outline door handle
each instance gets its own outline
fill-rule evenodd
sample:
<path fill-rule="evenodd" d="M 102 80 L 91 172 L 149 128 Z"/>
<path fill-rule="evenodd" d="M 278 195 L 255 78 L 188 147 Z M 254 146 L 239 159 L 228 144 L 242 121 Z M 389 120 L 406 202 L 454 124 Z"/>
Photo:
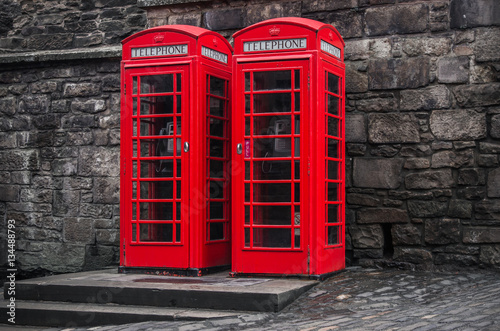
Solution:
<path fill-rule="evenodd" d="M 237 144 L 236 148 L 237 154 L 240 154 L 238 155 L 242 154 L 242 144 L 240 143 L 238 144 Z"/>
<path fill-rule="evenodd" d="M 190 143 L 186 142 L 184 144 L 184 152 L 186 152 L 186 154 L 189 150 L 189 144 Z"/>

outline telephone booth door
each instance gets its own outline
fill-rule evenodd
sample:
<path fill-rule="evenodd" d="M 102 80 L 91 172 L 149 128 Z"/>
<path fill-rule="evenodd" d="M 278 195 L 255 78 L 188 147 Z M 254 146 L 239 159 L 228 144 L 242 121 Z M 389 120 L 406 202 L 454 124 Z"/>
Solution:
<path fill-rule="evenodd" d="M 149 271 L 171 274 L 199 276 L 210 270 L 230 265 L 230 192 L 228 167 L 230 158 L 229 144 L 230 126 L 231 46 L 220 35 L 201 28 L 177 25 L 158 27 L 140 32 L 123 41 L 121 136 L 121 236 L 120 243 L 121 263 L 120 270 L 124 272 Z"/>
<path fill-rule="evenodd" d="M 242 170 L 233 172 L 233 274 L 276 274 L 321 276 L 344 268 L 344 164 L 343 157 L 344 139 L 343 57 L 343 42 L 335 29 L 329 25 L 303 18 L 282 18 L 260 22 L 234 34 L 235 55 L 233 59 L 234 85 L 233 102 L 234 106 L 233 137 L 233 168 Z M 322 42 L 331 46 L 337 56 L 333 56 L 322 47 Z"/>

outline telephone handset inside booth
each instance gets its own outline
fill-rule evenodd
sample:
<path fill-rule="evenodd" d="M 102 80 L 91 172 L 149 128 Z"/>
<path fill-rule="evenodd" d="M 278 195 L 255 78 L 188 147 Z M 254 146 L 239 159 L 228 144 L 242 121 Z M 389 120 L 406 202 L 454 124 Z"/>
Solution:
<path fill-rule="evenodd" d="M 271 156 L 288 156 L 291 151 L 291 140 L 288 138 L 273 138 L 274 142 L 271 142 Z M 291 125 L 289 120 L 276 120 L 273 125 L 268 128 L 268 135 L 282 135 L 291 133 Z"/>
<path fill-rule="evenodd" d="M 157 150 L 156 155 L 161 157 L 166 156 L 173 156 L 174 152 L 174 138 L 170 138 L 166 139 L 159 139 L 157 146 Z M 174 136 L 174 122 L 168 122 L 166 126 L 160 129 L 159 134 L 161 136 Z M 176 142 L 176 155 L 179 156 L 181 155 L 181 147 L 182 143 L 180 138 L 175 138 Z M 166 169 L 164 166 L 164 160 L 160 160 L 160 163 L 156 170 L 158 173 L 162 172 L 171 171 L 171 169 Z M 179 136 L 181 135 L 181 124 L 178 122 L 176 135 Z"/>

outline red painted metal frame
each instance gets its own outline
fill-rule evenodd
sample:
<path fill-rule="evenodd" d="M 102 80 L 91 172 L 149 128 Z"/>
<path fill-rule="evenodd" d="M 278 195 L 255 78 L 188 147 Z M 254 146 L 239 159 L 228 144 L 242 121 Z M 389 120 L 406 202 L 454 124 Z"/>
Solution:
<path fill-rule="evenodd" d="M 224 132 L 226 149 L 222 162 L 227 165 L 231 157 L 229 148 L 230 126 L 230 109 L 232 48 L 226 40 L 217 33 L 193 26 L 177 25 L 152 28 L 133 35 L 123 41 L 123 53 L 121 67 L 121 151 L 120 260 L 121 268 L 205 269 L 230 264 L 231 257 L 230 244 L 230 206 L 227 200 L 230 196 L 229 173 L 223 172 L 222 178 L 224 193 L 224 218 L 217 221 L 223 223 L 225 235 L 217 240 L 207 240 L 207 225 L 211 222 L 207 217 L 207 206 L 210 202 L 207 169 L 208 158 L 207 134 L 210 118 L 208 100 L 215 97 L 222 103 L 225 110 L 224 121 L 227 128 Z M 175 136 L 169 135 L 163 139 L 181 137 L 180 156 L 156 155 L 145 160 L 160 160 L 154 166 L 161 162 L 173 159 L 181 159 L 181 190 L 174 189 L 176 184 L 172 183 L 172 199 L 156 199 L 163 194 L 159 185 L 169 182 L 170 178 L 159 177 L 146 179 L 149 184 L 139 185 L 141 179 L 133 177 L 133 161 L 139 168 L 141 157 L 133 155 L 133 141 L 157 138 L 152 136 L 140 137 L 140 120 L 143 116 L 133 114 L 133 98 L 140 100 L 133 90 L 135 76 L 137 84 L 141 77 L 177 73 L 183 76 L 181 91 L 177 90 L 176 80 L 181 76 L 173 75 L 174 92 L 147 94 L 153 100 L 170 95 L 179 96 L 182 107 L 180 115 L 149 115 L 151 122 L 159 121 L 163 118 L 182 118 L 181 134 L 176 125 L 171 126 Z M 181 202 L 179 207 L 172 205 L 172 221 L 149 220 L 143 222 L 138 220 L 140 211 L 136 208 L 137 220 L 132 219 L 132 201 L 159 202 Z M 173 224 L 171 239 L 160 241 L 161 233 L 157 231 L 161 226 L 149 226 L 148 242 L 141 242 L 137 224 L 135 238 L 132 238 L 132 225 L 141 223 Z M 207 84 L 207 77 L 215 77 L 225 82 L 225 96 L 211 96 Z M 140 192 L 143 187 L 148 187 L 148 195 L 131 196 L 136 182 L 135 192 Z M 136 126 L 137 138 L 133 138 L 132 122 Z M 180 241 L 174 229 L 181 226 Z M 183 150 L 185 142 L 190 145 L 187 152 Z M 153 124 L 149 124 L 149 135 L 156 134 L 150 130 Z M 177 142 L 173 140 L 173 151 L 177 148 Z M 174 177 L 178 171 L 176 167 L 172 170 Z M 135 170 L 137 177 L 142 176 L 139 170 Z M 154 215 L 155 210 L 150 208 L 150 215 Z M 173 109 L 179 101 L 173 101 Z M 175 217 L 179 211 L 182 217 Z M 140 56 L 132 57 L 132 52 Z M 148 172 L 155 173 L 152 167 Z M 149 152 L 154 154 L 159 150 Z"/>
<path fill-rule="evenodd" d="M 233 190 L 233 245 L 232 272 L 236 274 L 281 274 L 319 276 L 341 270 L 345 267 L 345 110 L 345 86 L 344 43 L 339 33 L 332 26 L 308 19 L 296 18 L 278 18 L 255 24 L 234 34 L 233 83 L 233 105 L 234 110 L 232 150 L 236 152 L 238 144 L 253 146 L 253 136 L 245 138 L 245 104 L 245 95 L 251 95 L 253 91 L 245 92 L 245 74 L 265 70 L 280 70 L 300 68 L 302 72 L 300 86 L 301 99 L 300 132 L 300 207 L 300 248 L 295 248 L 292 243 L 290 248 L 254 247 L 245 244 L 245 228 L 250 228 L 256 216 L 245 226 L 245 206 L 253 206 L 252 200 L 245 202 L 245 189 L 253 186 L 254 178 L 245 179 L 245 161 L 249 155 L 233 153 L 233 168 L 240 170 L 234 172 L 232 184 Z M 302 40 L 306 38 L 306 47 L 302 44 L 294 49 L 276 49 L 283 40 Z M 338 91 L 328 92 L 328 72 L 338 77 Z M 329 115 L 327 99 L 329 95 L 331 100 L 338 100 L 337 114 Z M 328 156 L 327 139 L 337 143 L 337 155 Z M 250 46 L 245 50 L 245 43 L 268 41 L 254 48 L 265 48 L 255 52 Z M 335 171 L 328 172 L 328 162 Z M 335 137 L 329 136 L 336 127 Z M 329 220 L 328 211 L 329 205 L 331 211 Z M 253 101 L 249 106 L 254 109 Z M 245 139 L 251 140 L 246 144 Z M 275 135 L 267 138 L 279 137 Z"/>

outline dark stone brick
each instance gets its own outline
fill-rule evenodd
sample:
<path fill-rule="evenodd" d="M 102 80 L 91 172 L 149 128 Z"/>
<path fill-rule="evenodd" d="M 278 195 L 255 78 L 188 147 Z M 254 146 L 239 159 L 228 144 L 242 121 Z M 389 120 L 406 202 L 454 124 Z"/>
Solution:
<path fill-rule="evenodd" d="M 376 208 L 374 209 L 364 209 L 358 212 L 358 223 L 408 223 L 409 221 L 408 213 L 404 210 L 393 208 Z"/>
<path fill-rule="evenodd" d="M 93 83 L 67 83 L 64 87 L 64 96 L 67 97 L 78 97 L 95 96 L 100 94 L 100 88 L 99 84 Z"/>
<path fill-rule="evenodd" d="M 473 256 L 457 254 L 437 254 L 436 258 L 434 263 L 437 265 L 445 265 L 443 264 L 452 265 L 456 265 L 464 267 L 469 267 L 474 266 L 478 264 L 478 258 Z"/>
<path fill-rule="evenodd" d="M 74 48 L 84 48 L 89 46 L 93 46 L 102 44 L 104 40 L 103 34 L 99 33 L 94 33 L 89 35 L 81 36 L 75 36 L 73 43 Z"/>
<path fill-rule="evenodd" d="M 397 246 L 414 245 L 420 245 L 422 242 L 421 233 L 418 227 L 412 224 L 394 224 L 391 229 L 392 238 L 393 240 L 393 244 Z"/>
<path fill-rule="evenodd" d="M 418 110 L 432 110 L 436 109 L 449 108 L 451 104 L 450 98 L 451 94 L 446 86 L 439 85 L 422 89 L 412 90 L 402 90 L 400 94 L 401 96 L 401 110 L 409 110 L 413 111 Z"/>
<path fill-rule="evenodd" d="M 427 250 L 418 248 L 409 248 L 395 247 L 393 256 L 394 260 L 407 262 L 415 264 L 423 264 L 432 263 L 432 253 Z"/>
<path fill-rule="evenodd" d="M 458 180 L 458 184 L 461 185 L 473 186 L 480 185 L 484 185 L 485 183 L 485 174 L 483 170 L 479 169 L 461 169 L 460 171 L 459 169 Z"/>
<path fill-rule="evenodd" d="M 353 205 L 368 206 L 375 207 L 380 205 L 380 199 L 376 198 L 371 195 L 354 193 L 347 193 L 346 198 L 346 200 L 349 205 Z"/>
<path fill-rule="evenodd" d="M 206 24 L 207 29 L 214 30 L 240 29 L 244 27 L 243 22 L 244 24 L 245 11 L 241 8 L 231 8 L 233 9 L 221 10 L 212 10 L 205 13 L 204 16 Z"/>
<path fill-rule="evenodd" d="M 6 115 L 11 116 L 15 114 L 18 106 L 17 101 L 15 97 L 8 97 L 4 98 L 0 98 L 0 112 Z"/>
<path fill-rule="evenodd" d="M 470 219 L 472 216 L 472 203 L 468 201 L 462 200 L 451 200 L 450 203 L 448 212 L 448 216 L 453 217 L 459 218 Z"/>
<path fill-rule="evenodd" d="M 59 115 L 57 114 L 53 114 L 49 113 L 49 114 L 40 115 L 36 116 L 33 117 L 33 125 L 37 128 L 43 130 L 47 130 L 56 129 L 60 127 L 61 125 L 61 119 Z"/>
<path fill-rule="evenodd" d="M 98 177 L 94 179 L 94 183 L 93 187 L 94 191 L 94 203 L 103 203 L 108 204 L 119 203 L 120 191 L 119 183 L 115 177 Z"/>
<path fill-rule="evenodd" d="M 77 216 L 79 213 L 80 195 L 80 191 L 62 190 L 54 190 L 53 207 L 52 211 L 54 216 Z"/>
<path fill-rule="evenodd" d="M 352 239 L 352 244 L 354 248 L 382 248 L 384 243 L 383 233 L 380 225 L 363 225 L 361 226 L 357 225 L 353 225 L 348 229 Z"/>
<path fill-rule="evenodd" d="M 440 58 L 437 63 L 438 67 L 437 71 L 438 81 L 440 83 L 469 83 L 469 58 L 466 56 L 460 56 L 458 57 L 450 57 Z"/>
<path fill-rule="evenodd" d="M 416 88 L 428 85 L 429 81 L 429 72 L 430 68 L 429 59 L 424 57 L 415 57 L 417 58 L 395 59 L 375 59 L 369 60 L 368 75 L 368 82 L 369 88 L 374 90 L 387 89 L 399 89 Z"/>
<path fill-rule="evenodd" d="M 451 28 L 468 28 L 481 26 L 500 25 L 500 3 L 495 0 L 452 0 L 450 4 L 450 8 Z"/>
<path fill-rule="evenodd" d="M 479 258 L 481 262 L 487 265 L 496 266 L 496 267 L 500 266 L 500 245 L 495 245 L 487 246 L 489 245 L 485 245 L 481 247 L 480 257 Z"/>
<path fill-rule="evenodd" d="M 14 170 L 12 171 L 29 170 L 35 171 L 40 169 L 40 165 L 39 152 L 35 150 L 15 150 L 11 151 L 0 151 L 0 171 L 4 170 L 5 171 Z"/>
<path fill-rule="evenodd" d="M 405 178 L 405 185 L 407 189 L 423 189 L 446 188 L 450 188 L 455 186 L 455 181 L 454 181 L 451 169 L 444 169 L 446 170 L 441 170 L 421 172 L 408 174 Z"/>
<path fill-rule="evenodd" d="M 302 11 L 305 13 L 311 12 L 326 11 L 332 11 L 342 9 L 347 9 L 354 8 L 358 7 L 358 0 L 340 0 L 336 1 L 324 0 L 309 0 L 307 1 L 303 1 L 302 7 Z"/>
<path fill-rule="evenodd" d="M 48 96 L 44 95 L 36 95 L 38 96 L 30 95 L 25 95 L 20 98 L 19 105 L 19 113 L 39 114 L 43 114 L 49 112 L 49 108 L 50 100 Z"/>
<path fill-rule="evenodd" d="M 367 142 L 366 123 L 365 115 L 361 114 L 357 114 L 347 113 L 346 116 L 346 123 L 345 138 L 346 142 Z"/>
<path fill-rule="evenodd" d="M 330 24 L 336 28 L 344 39 L 359 37 L 363 36 L 363 17 L 361 12 L 353 11 L 342 11 L 338 12 L 334 12 L 330 13 L 324 17 L 318 17 L 321 21 Z"/>
<path fill-rule="evenodd" d="M 475 34 L 475 42 L 473 45 L 473 49 L 475 57 L 476 62 L 500 61 L 500 53 L 498 49 L 498 45 L 500 44 L 500 28 L 478 28 Z M 500 7 L 500 4 L 497 5 Z"/>
<path fill-rule="evenodd" d="M 425 220 L 425 242 L 431 244 L 444 245 L 453 243 L 457 243 L 461 240 L 460 231 L 460 221 L 457 219 L 444 219 L 438 220 L 432 219 L 434 220 Z"/>
<path fill-rule="evenodd" d="M 72 44 L 73 38 L 73 34 L 65 33 L 59 33 L 61 34 L 40 35 L 32 36 L 27 39 L 27 46 L 29 49 L 42 50 L 53 50 L 70 48 Z"/>
<path fill-rule="evenodd" d="M 489 84 L 459 85 L 453 88 L 452 91 L 456 99 L 459 106 L 464 107 L 479 107 L 496 105 L 500 104 L 500 83 L 491 83 Z"/>
<path fill-rule="evenodd" d="M 366 92 L 368 89 L 368 77 L 366 72 L 360 72 L 352 62 L 348 62 L 346 65 L 346 77 L 350 77 L 345 81 L 345 89 L 347 93 L 355 93 Z"/>
<path fill-rule="evenodd" d="M 77 170 L 78 166 L 77 161 L 76 159 L 57 159 L 52 162 L 52 174 L 55 176 L 72 176 L 77 174 Z"/>
<path fill-rule="evenodd" d="M 265 5 L 261 5 L 247 6 L 246 9 L 245 26 L 251 25 L 267 19 L 281 17 L 301 17 L 301 1 L 293 1 L 291 2 L 273 3 Z"/>
<path fill-rule="evenodd" d="M 463 230 L 463 242 L 472 244 L 491 243 L 500 243 L 500 228 L 488 227 L 465 227 Z"/>
<path fill-rule="evenodd" d="M 83 203 L 81 204 L 80 205 L 80 214 L 82 217 L 99 218 L 108 219 L 112 217 L 112 211 L 113 213 L 112 207 L 111 205 L 95 204 L 96 203 L 89 204 L 91 203 Z"/>
<path fill-rule="evenodd" d="M 468 187 L 466 188 L 457 190 L 457 198 L 461 199 L 474 200 L 478 200 L 482 199 L 486 197 L 486 189 L 483 187 Z"/>
<path fill-rule="evenodd" d="M 480 152 L 486 154 L 499 154 L 500 152 L 500 144 L 495 143 L 481 142 L 480 141 L 479 146 Z"/>
<path fill-rule="evenodd" d="M 93 222 L 91 219 L 79 218 L 65 218 L 64 221 L 64 241 L 74 243 L 92 243 L 94 240 L 94 235 Z"/>
<path fill-rule="evenodd" d="M 500 168 L 496 168 L 498 169 L 491 170 L 488 174 L 487 189 L 487 193 L 488 197 L 493 198 L 499 198 L 500 196 Z"/>
<path fill-rule="evenodd" d="M 0 192 L 2 192 L 0 195 L 0 201 L 5 202 L 19 202 L 20 196 L 20 187 L 16 185 L 0 185 Z"/>
<path fill-rule="evenodd" d="M 474 209 L 475 211 L 475 216 L 476 220 L 489 220 L 493 221 L 492 223 L 500 226 L 500 200 L 482 200 L 484 201 L 477 202 Z"/>
<path fill-rule="evenodd" d="M 87 147 L 80 147 L 79 164 L 78 174 L 82 176 L 112 176 L 116 177 L 119 176 L 119 149 L 112 149 L 104 147 L 97 147 L 85 146 Z"/>
<path fill-rule="evenodd" d="M 407 202 L 409 214 L 413 217 L 425 217 L 423 218 L 438 217 L 445 216 L 447 212 L 447 203 L 438 201 L 427 201 L 411 200 Z"/>
<path fill-rule="evenodd" d="M 486 121 L 486 115 L 483 113 L 477 112 L 473 110 L 437 110 L 432 112 L 429 122 L 431 131 L 437 139 L 446 140 L 476 140 L 486 137 L 487 130 Z"/>
<path fill-rule="evenodd" d="M 353 185 L 356 187 L 377 188 L 392 189 L 398 188 L 401 183 L 401 173 L 404 160 L 402 159 L 393 159 L 355 158 L 353 168 Z"/>
<path fill-rule="evenodd" d="M 464 151 L 444 151 L 438 152 L 432 155 L 432 168 L 439 168 L 448 167 L 457 168 L 464 167 L 469 167 L 474 165 L 474 154 L 473 150 L 466 150 Z"/>
<path fill-rule="evenodd" d="M 368 120 L 368 138 L 371 143 L 415 143 L 420 142 L 419 128 L 417 120 L 414 116 L 409 114 L 392 113 L 390 114 L 370 114 Z"/>
<path fill-rule="evenodd" d="M 366 9 L 365 20 L 366 24 L 365 31 L 368 36 L 417 33 L 426 31 L 429 21 L 429 10 L 426 4 L 418 4 L 414 5 L 405 5 L 385 7 L 375 7 Z"/>

